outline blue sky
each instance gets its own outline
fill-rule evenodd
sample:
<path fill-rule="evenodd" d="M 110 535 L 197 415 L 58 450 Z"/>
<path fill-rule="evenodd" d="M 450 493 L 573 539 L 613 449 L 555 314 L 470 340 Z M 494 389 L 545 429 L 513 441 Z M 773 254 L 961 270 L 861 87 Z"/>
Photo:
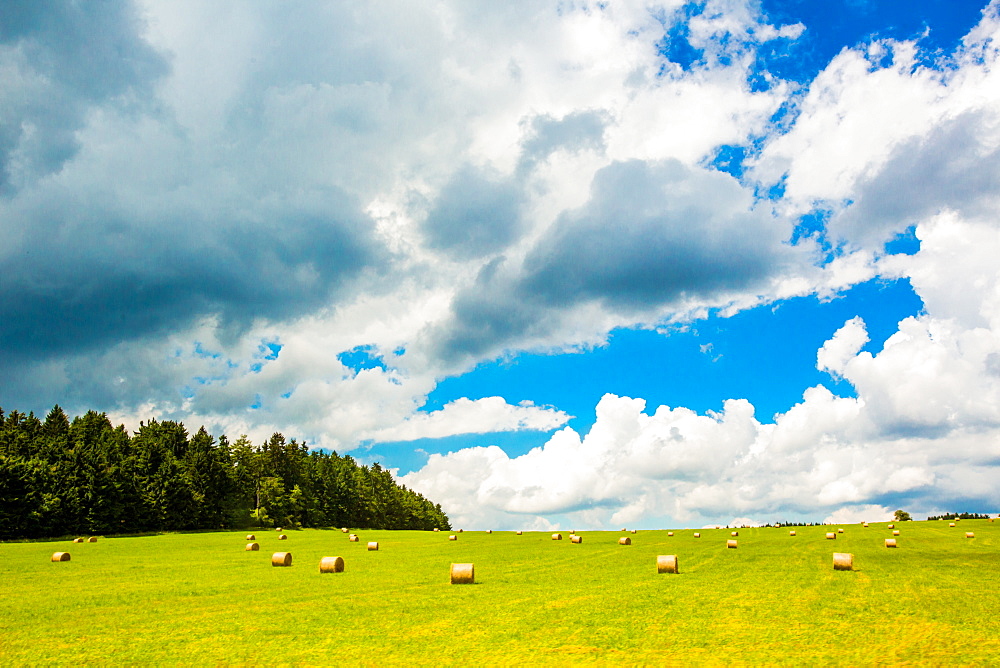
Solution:
<path fill-rule="evenodd" d="M 106 11 L 70 4 L 10 6 L 0 27 L 0 182 L 0 407 L 43 413 L 57 402 L 71 412 L 99 409 L 132 428 L 153 416 L 261 442 L 274 431 L 394 469 L 401 481 L 442 503 L 457 525 L 475 528 L 682 526 L 789 519 L 845 521 L 882 518 L 903 505 L 917 516 L 951 510 L 995 511 L 1000 502 L 1000 278 L 996 266 L 1000 202 L 1000 4 L 986 0 L 908 1 L 711 0 L 385 3 L 348 10 L 309 0 L 273 6 L 135 1 Z"/>

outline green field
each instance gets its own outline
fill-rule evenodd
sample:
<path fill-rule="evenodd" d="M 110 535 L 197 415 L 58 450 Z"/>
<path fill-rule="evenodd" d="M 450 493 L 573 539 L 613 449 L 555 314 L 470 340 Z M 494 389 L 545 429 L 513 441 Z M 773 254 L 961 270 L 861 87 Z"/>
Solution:
<path fill-rule="evenodd" d="M 946 521 L 900 523 L 899 549 L 885 549 L 886 524 L 846 525 L 835 541 L 823 538 L 830 527 L 798 527 L 795 538 L 779 528 L 740 529 L 737 549 L 726 549 L 729 530 L 692 531 L 582 532 L 583 542 L 553 541 L 548 533 L 464 532 L 452 543 L 446 533 L 357 530 L 362 542 L 352 544 L 340 530 L 293 531 L 281 542 L 273 531 L 255 531 L 260 552 L 245 552 L 245 532 L 171 534 L 100 539 L 97 543 L 46 542 L 0 543 L 0 665 L 59 663 L 243 665 L 530 664 L 738 664 L 863 665 L 916 663 L 1000 664 L 1000 585 L 1000 523 L 964 519 L 951 529 Z M 449 585 L 451 562 L 475 563 L 475 585 Z M 657 574 L 655 564 L 658 554 L 678 554 L 680 575 Z M 323 556 L 343 556 L 347 566 L 342 574 L 319 574 L 317 565 Z M 833 571 L 833 552 L 854 553 L 855 571 Z M 291 568 L 272 568 L 269 557 L 275 551 L 291 551 Z M 70 562 L 50 563 L 54 551 L 70 551 Z M 368 540 L 380 542 L 379 552 L 366 551 Z M 617 544 L 627 534 L 632 546 Z"/>

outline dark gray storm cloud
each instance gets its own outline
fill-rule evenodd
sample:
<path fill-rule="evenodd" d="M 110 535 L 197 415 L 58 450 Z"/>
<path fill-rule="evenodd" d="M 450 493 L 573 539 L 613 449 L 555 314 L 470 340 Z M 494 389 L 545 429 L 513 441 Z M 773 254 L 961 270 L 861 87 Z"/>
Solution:
<path fill-rule="evenodd" d="M 496 174 L 489 174 L 478 168 L 466 166 L 457 171 L 442 190 L 421 227 L 428 246 L 444 251 L 457 258 L 467 259 L 487 255 L 501 250 L 517 239 L 524 227 L 521 211 L 523 196 L 521 186 L 512 179 Z"/>
<path fill-rule="evenodd" d="M 604 310 L 628 317 L 683 303 L 686 298 L 697 298 L 707 304 L 729 293 L 755 291 L 803 261 L 802 251 L 784 244 L 788 229 L 768 213 L 752 209 L 751 197 L 727 174 L 687 167 L 676 161 L 652 162 L 634 161 L 614 163 L 596 173 L 589 200 L 583 207 L 563 215 L 529 253 L 520 267 L 511 267 L 499 260 L 486 267 L 474 285 L 460 293 L 453 304 L 453 320 L 439 331 L 438 352 L 445 359 L 454 360 L 498 352 L 524 338 L 544 338 L 546 330 L 558 328 L 561 315 L 583 304 L 599 303 Z"/>
<path fill-rule="evenodd" d="M 140 104 L 154 81 L 167 72 L 167 63 L 140 36 L 140 22 L 130 3 L 109 1 L 67 2 L 56 0 L 6 0 L 0 9 L 0 194 L 9 194 L 31 180 L 57 171 L 79 149 L 75 133 L 84 123 L 87 112 L 93 105 L 109 102 L 124 106 Z"/>
<path fill-rule="evenodd" d="M 995 216 L 1000 200 L 1000 148 L 984 143 L 981 137 L 993 135 L 1000 122 L 998 114 L 977 111 L 965 113 L 938 126 L 925 136 L 912 139 L 898 146 L 877 175 L 862 184 L 853 204 L 840 216 L 834 218 L 828 226 L 832 233 L 855 242 L 880 244 L 919 221 L 947 209 L 971 218 Z"/>

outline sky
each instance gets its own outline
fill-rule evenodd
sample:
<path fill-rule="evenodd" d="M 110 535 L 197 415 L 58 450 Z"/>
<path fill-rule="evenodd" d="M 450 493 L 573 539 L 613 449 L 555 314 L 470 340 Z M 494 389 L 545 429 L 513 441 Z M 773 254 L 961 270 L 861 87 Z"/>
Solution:
<path fill-rule="evenodd" d="M 5 2 L 0 21 L 0 407 L 43 415 L 56 403 L 72 415 L 94 408 L 132 429 L 152 417 L 262 442 L 273 432 L 392 469 L 400 482 L 444 506 L 454 526 L 472 529 L 647 528 L 800 521 L 878 521 L 903 508 L 917 518 L 946 511 L 1000 512 L 1000 95 L 1000 0 L 701 0 L 328 3 L 137 0 L 117 3 Z"/>

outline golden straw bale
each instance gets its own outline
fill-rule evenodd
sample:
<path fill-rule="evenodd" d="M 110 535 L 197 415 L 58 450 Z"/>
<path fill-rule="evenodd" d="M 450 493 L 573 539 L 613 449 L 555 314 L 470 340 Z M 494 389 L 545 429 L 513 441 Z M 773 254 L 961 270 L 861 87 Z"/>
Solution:
<path fill-rule="evenodd" d="M 583 537 L 578 535 L 575 535 L 571 536 L 571 542 L 574 543 L 582 543 L 582 541 Z"/>
<path fill-rule="evenodd" d="M 451 584 L 474 584 L 474 565 L 471 563 L 452 563 L 450 569 L 450 580 Z"/>
<path fill-rule="evenodd" d="M 92 543 L 93 543 L 97 542 L 98 538 L 99 537 L 94 536 L 90 536 L 92 537 L 89 537 L 87 542 Z"/>
<path fill-rule="evenodd" d="M 730 549 L 736 549 L 737 547 L 737 540 L 734 540 L 731 539 L 727 540 L 727 548 Z"/>
<path fill-rule="evenodd" d="M 319 567 L 319 573 L 340 573 L 344 571 L 344 561 L 342 557 L 338 556 L 332 557 L 323 557 L 320 562 Z"/>
<path fill-rule="evenodd" d="M 250 534 L 246 535 L 246 540 L 248 541 L 252 541 L 256 540 L 255 535 L 253 534 Z"/>
<path fill-rule="evenodd" d="M 698 532 L 696 532 L 692 535 L 696 538 L 700 538 L 701 536 L 702 535 Z"/>
<path fill-rule="evenodd" d="M 488 534 L 492 534 L 492 530 L 487 530 L 486 533 Z"/>
<path fill-rule="evenodd" d="M 370 551 L 378 551 L 379 549 L 379 543 L 377 542 L 368 542 L 367 546 L 367 550 Z"/>
<path fill-rule="evenodd" d="M 638 531 L 634 529 L 632 530 L 631 531 L 632 534 L 636 534 L 637 532 Z"/>
<path fill-rule="evenodd" d="M 73 539 L 72 543 L 83 543 L 84 541 L 85 540 L 81 537 L 80 537 Z"/>
<path fill-rule="evenodd" d="M 833 565 L 835 570 L 844 570 L 849 571 L 853 570 L 853 554 L 849 553 L 833 553 Z"/>
<path fill-rule="evenodd" d="M 551 535 L 552 540 L 562 540 L 562 534 L 558 533 L 555 533 Z"/>
<path fill-rule="evenodd" d="M 736 537 L 738 536 L 738 531 L 732 531 L 731 534 L 731 536 Z"/>
<path fill-rule="evenodd" d="M 836 538 L 836 533 L 829 532 L 825 535 L 826 539 L 835 540 Z"/>
<path fill-rule="evenodd" d="M 359 542 L 359 538 L 356 534 L 351 534 L 349 538 L 349 542 Z"/>
<path fill-rule="evenodd" d="M 621 545 L 631 545 L 631 538 L 627 537 L 621 537 L 618 542 Z"/>
<path fill-rule="evenodd" d="M 282 534 L 278 536 L 278 540 L 287 540 L 287 536 L 284 534 Z"/>
<path fill-rule="evenodd" d="M 517 530 L 519 531 L 516 531 L 516 535 L 522 535 L 522 531 L 521 530 Z"/>
<path fill-rule="evenodd" d="M 440 529 L 436 527 L 432 530 L 435 532 L 439 532 L 440 530 Z"/>
<path fill-rule="evenodd" d="M 283 531 L 282 527 L 277 527 L 275 530 L 280 533 L 281 532 Z"/>
<path fill-rule="evenodd" d="M 844 529 L 842 528 L 838 528 L 837 533 L 844 533 Z"/>
<path fill-rule="evenodd" d="M 892 529 L 895 528 L 894 525 L 895 524 L 888 524 L 887 527 L 888 529 Z"/>
<path fill-rule="evenodd" d="M 345 527 L 344 527 L 341 529 L 342 533 L 349 533 L 349 528 Z M 437 529 L 434 530 L 437 531 Z"/>
<path fill-rule="evenodd" d="M 796 536 L 796 531 L 792 530 L 789 531 L 789 536 Z"/>
<path fill-rule="evenodd" d="M 451 541 L 456 541 L 457 539 L 457 535 L 449 535 L 449 538 L 447 538 Z"/>
<path fill-rule="evenodd" d="M 678 555 L 659 555 L 657 558 L 657 573 L 671 573 L 675 574 L 679 573 L 678 560 Z"/>
<path fill-rule="evenodd" d="M 868 528 L 869 524 L 866 522 L 865 522 L 861 525 L 865 528 Z"/>
<path fill-rule="evenodd" d="M 950 522 L 948 526 L 950 527 L 954 527 L 956 526 L 954 522 Z"/>
<path fill-rule="evenodd" d="M 667 534 L 668 537 L 672 537 L 674 534 L 674 532 L 670 531 L 668 531 Z"/>
<path fill-rule="evenodd" d="M 246 551 L 259 551 L 259 544 L 255 542 L 251 542 L 246 545 L 245 550 Z"/>
<path fill-rule="evenodd" d="M 464 532 L 464 529 L 458 529 L 457 532 L 460 533 Z"/>
<path fill-rule="evenodd" d="M 292 563 L 292 556 L 290 552 L 277 552 L 272 554 L 272 561 L 271 559 L 272 566 L 279 567 L 290 567 Z"/>
<path fill-rule="evenodd" d="M 965 537 L 968 538 L 974 538 L 975 536 L 974 532 L 966 532 Z"/>
<path fill-rule="evenodd" d="M 900 535 L 900 531 L 898 530 L 893 530 L 892 533 L 893 536 L 898 536 Z"/>
<path fill-rule="evenodd" d="M 627 531 L 627 528 L 624 527 L 620 530 L 624 532 L 625 531 Z"/>
<path fill-rule="evenodd" d="M 897 543 L 896 539 L 892 538 L 889 538 L 884 540 L 885 546 L 887 548 L 895 548 L 897 547 Z"/>
<path fill-rule="evenodd" d="M 70 561 L 70 553 L 66 552 L 55 552 L 51 557 L 51 562 L 57 562 Z"/>

